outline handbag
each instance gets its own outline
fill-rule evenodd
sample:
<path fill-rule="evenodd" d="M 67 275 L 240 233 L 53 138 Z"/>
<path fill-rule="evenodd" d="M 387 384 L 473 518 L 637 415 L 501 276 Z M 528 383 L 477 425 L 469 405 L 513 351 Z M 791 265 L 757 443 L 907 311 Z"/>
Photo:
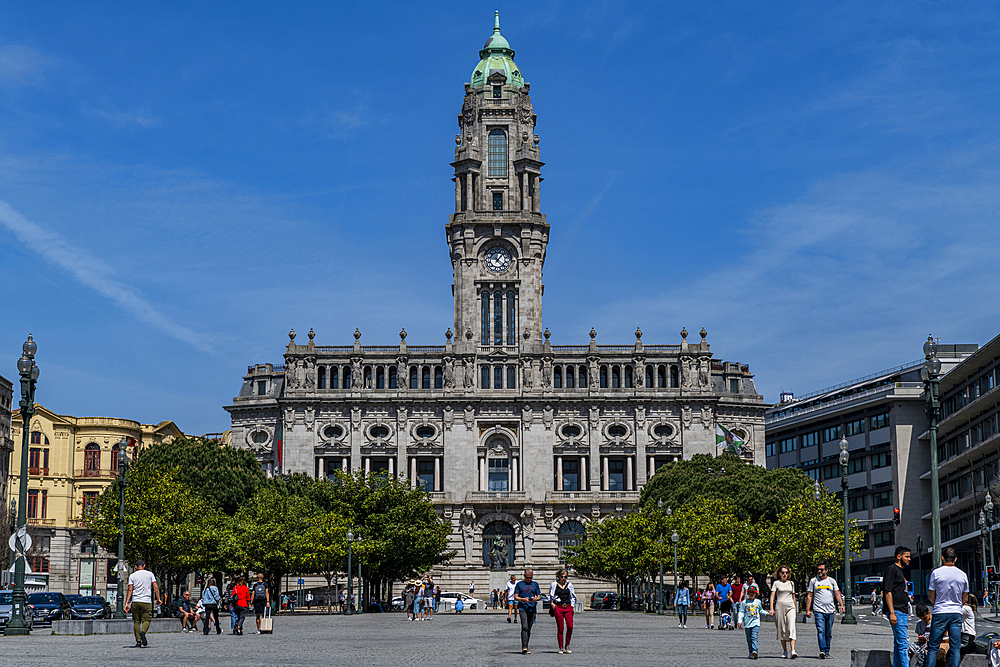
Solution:
<path fill-rule="evenodd" d="M 261 633 L 273 634 L 273 619 L 271 616 L 270 610 L 271 604 L 265 605 L 264 615 L 261 619 L 260 628 Z"/>

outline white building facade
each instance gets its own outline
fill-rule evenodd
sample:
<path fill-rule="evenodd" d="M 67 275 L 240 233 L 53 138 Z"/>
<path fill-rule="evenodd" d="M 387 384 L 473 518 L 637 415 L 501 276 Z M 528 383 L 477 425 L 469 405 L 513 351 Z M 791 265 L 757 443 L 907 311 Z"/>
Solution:
<path fill-rule="evenodd" d="M 249 367 L 239 394 L 230 406 L 233 445 L 252 449 L 265 469 L 327 476 L 338 470 L 388 471 L 426 489 L 443 518 L 453 526 L 451 546 L 458 555 L 437 574 L 442 585 L 486 584 L 503 569 L 531 565 L 545 577 L 560 565 L 563 547 L 578 540 L 587 522 L 632 510 L 642 486 L 661 464 L 698 453 L 716 454 L 717 423 L 744 440 L 743 458 L 764 466 L 764 405 L 747 366 L 713 358 L 704 328 L 691 342 L 685 329 L 676 344 L 644 345 L 640 329 L 628 345 L 601 345 L 592 329 L 589 344 L 554 345 L 542 317 L 542 278 L 550 227 L 540 205 L 541 162 L 532 97 L 496 19 L 494 32 L 482 50 L 462 102 L 454 161 L 455 206 L 444 229 L 453 270 L 454 320 L 443 345 L 408 345 L 404 329 L 397 345 L 365 345 L 356 329 L 352 346 L 318 346 L 311 328 L 303 345 L 291 331 L 282 365 L 262 364 Z M 280 450 L 275 441 L 280 428 L 284 438 Z"/>

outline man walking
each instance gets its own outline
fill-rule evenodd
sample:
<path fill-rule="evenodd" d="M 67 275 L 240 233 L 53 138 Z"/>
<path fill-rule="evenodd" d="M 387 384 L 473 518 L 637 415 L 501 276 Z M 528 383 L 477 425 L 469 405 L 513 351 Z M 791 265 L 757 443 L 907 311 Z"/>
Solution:
<path fill-rule="evenodd" d="M 251 591 L 254 610 L 256 621 L 256 634 L 260 634 L 260 622 L 264 614 L 265 606 L 270 604 L 270 595 L 269 590 L 264 580 L 264 576 L 262 572 L 257 572 L 257 580 L 253 585 Z"/>
<path fill-rule="evenodd" d="M 845 613 L 845 606 L 840 592 L 835 580 L 827 575 L 828 567 L 826 563 L 820 563 L 817 567 L 817 575 L 810 580 L 807 590 L 806 611 L 807 617 L 814 613 L 819 646 L 819 659 L 829 658 L 833 624 L 836 607 L 840 608 L 841 613 Z"/>
<path fill-rule="evenodd" d="M 153 600 L 158 599 L 160 595 L 157 580 L 153 574 L 145 569 L 145 562 L 141 558 L 135 562 L 135 570 L 129 577 L 124 609 L 126 613 L 132 611 L 134 634 L 136 641 L 135 648 L 141 648 L 149 645 L 146 636 L 152 618 Z"/>
<path fill-rule="evenodd" d="M 961 645 L 962 607 L 969 599 L 969 585 L 967 575 L 955 565 L 957 554 L 953 547 L 947 547 L 942 550 L 942 566 L 932 571 L 929 582 L 929 600 L 933 604 L 931 629 L 928 644 L 926 667 L 935 667 L 942 638 L 947 632 L 951 649 L 949 663 L 950 667 L 958 667 L 962 657 L 958 649 Z"/>
<path fill-rule="evenodd" d="M 909 566 L 910 560 L 910 549 L 904 546 L 897 546 L 894 553 L 895 562 L 887 567 L 883 574 L 883 588 L 885 599 L 883 608 L 888 610 L 890 623 L 893 633 L 893 667 L 909 667 L 908 638 L 909 595 L 903 568 Z"/>
<path fill-rule="evenodd" d="M 533 574 L 532 569 L 528 568 L 524 571 L 524 579 L 515 585 L 513 597 L 518 605 L 518 610 L 521 627 L 521 634 L 522 654 L 530 654 L 529 645 L 531 629 L 535 621 L 537 601 L 541 598 L 540 588 L 537 583 L 532 580 Z"/>
<path fill-rule="evenodd" d="M 506 586 L 506 599 L 505 599 L 508 609 L 507 623 L 512 623 L 512 615 L 515 609 L 514 590 L 517 584 L 516 576 L 512 573 Z"/>

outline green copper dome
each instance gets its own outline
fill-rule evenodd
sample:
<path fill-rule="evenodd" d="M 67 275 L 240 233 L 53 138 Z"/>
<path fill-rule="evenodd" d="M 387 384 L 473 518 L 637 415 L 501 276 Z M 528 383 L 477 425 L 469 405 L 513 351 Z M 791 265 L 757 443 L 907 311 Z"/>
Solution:
<path fill-rule="evenodd" d="M 495 14 L 494 30 L 492 35 L 486 42 L 479 54 L 481 59 L 474 71 L 471 80 L 471 85 L 475 87 L 481 87 L 485 85 L 490 74 L 497 71 L 502 72 L 506 77 L 508 84 L 523 87 L 524 83 L 523 77 L 517 65 L 513 62 L 514 52 L 506 39 L 500 34 L 499 13 L 498 10 Z"/>

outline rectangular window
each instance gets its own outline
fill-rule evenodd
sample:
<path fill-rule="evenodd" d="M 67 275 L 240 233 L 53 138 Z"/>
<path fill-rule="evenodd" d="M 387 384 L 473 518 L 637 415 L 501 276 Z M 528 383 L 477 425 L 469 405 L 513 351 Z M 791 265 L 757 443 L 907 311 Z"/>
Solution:
<path fill-rule="evenodd" d="M 258 396 L 265 396 L 267 392 L 267 381 L 257 381 L 257 392 Z"/>
<path fill-rule="evenodd" d="M 26 511 L 28 518 L 38 518 L 38 506 L 39 490 L 28 490 L 28 502 Z"/>
<path fill-rule="evenodd" d="M 620 459 L 608 459 L 608 466 L 609 475 L 608 484 L 608 491 L 625 491 L 624 461 Z"/>
<path fill-rule="evenodd" d="M 775 453 L 775 447 L 776 443 L 771 442 L 765 444 L 765 450 L 766 456 L 773 456 Z"/>
<path fill-rule="evenodd" d="M 492 492 L 507 492 L 509 489 L 509 463 L 507 458 L 501 459 L 488 459 L 488 490 Z"/>
<path fill-rule="evenodd" d="M 849 508 L 849 512 L 852 513 L 867 510 L 867 496 L 857 496 L 859 497 L 849 498 L 848 502 Z"/>
<path fill-rule="evenodd" d="M 503 389 L 503 383 L 504 379 L 503 374 L 503 367 L 498 365 L 494 367 L 494 389 Z"/>
<path fill-rule="evenodd" d="M 434 460 L 418 460 L 417 467 L 417 486 L 428 492 L 435 492 L 434 481 Z"/>
<path fill-rule="evenodd" d="M 729 384 L 729 389 L 730 393 L 735 394 L 740 394 L 740 381 L 737 379 L 730 379 Z"/>
<path fill-rule="evenodd" d="M 810 433 L 801 435 L 801 445 L 803 448 L 811 446 L 817 445 L 819 441 L 819 432 L 814 432 Z"/>
<path fill-rule="evenodd" d="M 886 530 L 882 531 L 873 532 L 873 546 L 875 547 L 894 546 L 895 543 L 894 538 L 894 530 Z"/>
<path fill-rule="evenodd" d="M 562 466 L 563 472 L 562 489 L 565 491 L 580 491 L 580 471 L 579 469 L 580 465 L 579 460 L 564 459 Z"/>
<path fill-rule="evenodd" d="M 849 459 L 848 466 L 848 470 L 849 474 L 853 474 L 865 471 L 866 467 L 865 465 L 866 459 L 865 457 L 858 457 Z"/>
<path fill-rule="evenodd" d="M 492 194 L 492 204 L 493 210 L 503 210 L 503 192 L 494 191 Z"/>
<path fill-rule="evenodd" d="M 889 427 L 889 413 L 887 412 L 882 414 L 873 416 L 869 418 L 869 429 L 873 431 L 882 428 Z"/>
<path fill-rule="evenodd" d="M 852 422 L 846 423 L 845 428 L 846 435 L 848 437 L 862 433 L 864 433 L 864 419 L 860 419 Z"/>
<path fill-rule="evenodd" d="M 827 428 L 822 431 L 823 442 L 837 441 L 841 438 L 840 432 L 840 428 L 841 427 L 837 426 Z"/>
<path fill-rule="evenodd" d="M 892 491 L 884 491 L 882 492 L 872 494 L 872 508 L 878 508 L 892 505 Z"/>
<path fill-rule="evenodd" d="M 891 465 L 891 452 L 882 452 L 877 454 L 873 454 L 871 457 L 871 467 L 873 470 L 879 468 Z"/>

